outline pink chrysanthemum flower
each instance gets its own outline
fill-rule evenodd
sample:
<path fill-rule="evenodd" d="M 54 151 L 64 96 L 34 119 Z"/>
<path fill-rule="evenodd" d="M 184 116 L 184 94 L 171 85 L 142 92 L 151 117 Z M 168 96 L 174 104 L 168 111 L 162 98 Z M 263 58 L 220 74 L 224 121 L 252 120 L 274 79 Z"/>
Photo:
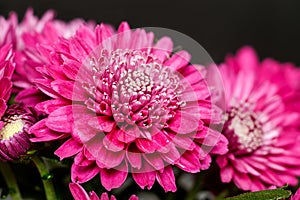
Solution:
<path fill-rule="evenodd" d="M 42 66 L 45 60 L 34 50 L 37 48 L 48 48 L 60 38 L 69 38 L 75 33 L 78 28 L 87 23 L 80 19 L 76 19 L 66 23 L 62 21 L 54 19 L 55 14 L 54 11 L 49 10 L 40 19 L 34 15 L 32 9 L 28 9 L 23 20 L 20 24 L 15 25 L 15 32 L 17 40 L 16 43 L 16 70 L 13 77 L 14 87 L 14 92 L 17 92 L 16 101 L 31 106 L 35 105 L 38 103 L 47 99 L 47 97 L 35 87 L 32 81 L 37 78 L 41 78 L 40 74 L 37 72 L 36 68 Z M 93 27 L 93 23 L 90 22 L 86 25 Z"/>
<path fill-rule="evenodd" d="M 260 63 L 253 49 L 246 47 L 238 51 L 235 57 L 227 57 L 225 64 L 220 65 L 220 69 L 224 82 L 227 106 L 226 119 L 223 132 L 229 141 L 229 152 L 225 155 L 219 156 L 217 162 L 221 169 L 221 178 L 223 182 L 228 182 L 233 181 L 240 189 L 252 191 L 266 189 L 272 185 L 281 186 L 286 184 L 293 185 L 297 184 L 297 180 L 296 176 L 300 175 L 300 170 L 299 166 L 300 160 L 299 129 L 299 107 L 298 103 L 299 97 L 299 85 L 300 71 L 290 64 L 281 64 L 271 59 L 266 59 Z"/>
<path fill-rule="evenodd" d="M 154 35 L 142 29 L 131 31 L 127 23 L 121 23 L 116 35 L 107 25 L 97 26 L 95 30 L 83 27 L 78 30 L 75 36 L 68 40 L 62 39 L 52 50 L 39 52 L 49 64 L 40 69 L 45 78 L 35 80 L 39 89 L 53 99 L 36 105 L 37 109 L 50 115 L 35 125 L 30 131 L 35 135 L 34 141 L 48 141 L 72 136 L 55 152 L 61 159 L 76 155 L 71 171 L 72 181 L 82 183 L 88 181 L 96 175 L 100 173 L 102 185 L 108 190 L 122 186 L 130 170 L 133 178 L 140 187 L 150 189 L 156 180 L 167 191 L 176 191 L 175 179 L 171 165 L 175 165 L 185 171 L 195 173 L 208 168 L 211 161 L 210 154 L 224 154 L 227 150 L 227 139 L 219 133 L 209 128 L 210 123 L 220 123 L 220 114 L 212 103 L 210 92 L 205 80 L 205 68 L 189 64 L 190 56 L 187 52 L 181 51 L 171 55 L 173 44 L 170 38 L 163 37 L 153 46 Z"/>
<path fill-rule="evenodd" d="M 32 145 L 29 139 L 28 129 L 37 121 L 33 113 L 28 109 L 21 105 L 15 105 L 7 106 L 7 102 L 10 97 L 12 86 L 11 77 L 14 70 L 14 64 L 12 60 L 13 56 L 13 52 L 10 45 L 4 45 L 0 50 L 0 110 L 0 161 L 11 161 L 16 160 L 26 153 Z"/>
<path fill-rule="evenodd" d="M 116 196 L 111 195 L 110 199 L 109 196 L 107 193 L 101 193 L 103 194 L 99 197 L 94 191 L 92 191 L 88 194 L 84 189 L 82 186 L 77 183 L 70 183 L 69 186 L 71 192 L 74 199 L 77 200 L 118 200 L 114 197 Z M 133 195 L 128 199 L 131 200 L 138 200 L 138 197 L 134 195 Z"/>

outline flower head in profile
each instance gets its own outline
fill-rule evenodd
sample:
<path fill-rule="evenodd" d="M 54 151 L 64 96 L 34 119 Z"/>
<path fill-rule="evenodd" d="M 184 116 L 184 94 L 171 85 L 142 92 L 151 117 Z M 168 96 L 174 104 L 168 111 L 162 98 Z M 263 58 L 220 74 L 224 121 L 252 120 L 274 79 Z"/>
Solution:
<path fill-rule="evenodd" d="M 116 200 L 115 196 L 111 195 L 110 199 L 109 196 L 107 193 L 102 193 L 100 197 L 93 191 L 92 191 L 88 194 L 84 189 L 82 186 L 77 183 L 70 183 L 69 186 L 70 190 L 72 195 L 75 200 Z M 138 197 L 134 195 L 133 195 L 128 199 L 131 200 L 138 200 Z"/>
<path fill-rule="evenodd" d="M 273 185 L 278 186 L 282 186 L 286 184 L 295 185 L 298 183 L 296 176 L 300 176 L 299 162 L 300 164 L 299 127 L 298 123 L 300 114 L 298 102 L 299 94 L 299 85 L 300 71 L 291 64 L 281 64 L 271 59 L 265 59 L 260 63 L 253 49 L 249 47 L 245 47 L 238 51 L 236 57 L 230 56 L 227 58 L 225 63 L 220 66 L 221 74 L 223 78 L 225 90 L 227 106 L 226 117 L 223 132 L 228 139 L 229 143 L 229 151 L 226 155 L 222 155 L 218 157 L 217 161 L 221 169 L 221 178 L 223 182 L 228 182 L 233 181 L 240 189 L 253 191 L 265 189 Z"/>
<path fill-rule="evenodd" d="M 11 77 L 14 70 L 13 53 L 11 45 L 4 45 L 0 50 L 0 110 L 0 161 L 11 161 L 19 159 L 23 155 L 28 151 L 31 145 L 28 132 L 31 125 L 32 125 L 36 122 L 36 118 L 34 117 L 34 113 L 30 110 L 21 105 L 14 105 L 8 106 L 7 103 L 10 97 L 12 86 Z"/>
<path fill-rule="evenodd" d="M 130 171 L 136 183 L 142 188 L 151 188 L 156 180 L 167 191 L 176 191 L 176 185 L 172 166 L 176 166 L 187 172 L 195 173 L 208 168 L 211 161 L 211 154 L 224 154 L 227 150 L 227 139 L 218 132 L 210 128 L 210 123 L 219 123 L 221 119 L 219 111 L 212 102 L 210 91 L 205 79 L 205 67 L 190 64 L 190 54 L 185 51 L 181 51 L 172 54 L 173 44 L 170 38 L 164 37 L 153 44 L 154 34 L 143 29 L 131 30 L 127 23 L 122 23 L 116 32 L 106 25 L 102 24 L 98 26 L 93 30 L 85 27 L 78 29 L 75 35 L 68 40 L 63 39 L 56 43 L 53 49 L 48 51 L 40 51 L 41 56 L 49 63 L 39 70 L 44 78 L 35 80 L 36 84 L 41 91 L 48 95 L 52 99 L 38 104 L 36 108 L 50 116 L 33 126 L 30 132 L 35 135 L 34 141 L 46 141 L 69 138 L 55 153 L 62 159 L 76 154 L 71 172 L 72 181 L 81 183 L 89 181 L 96 175 L 100 174 L 102 185 L 108 190 L 121 186 Z"/>

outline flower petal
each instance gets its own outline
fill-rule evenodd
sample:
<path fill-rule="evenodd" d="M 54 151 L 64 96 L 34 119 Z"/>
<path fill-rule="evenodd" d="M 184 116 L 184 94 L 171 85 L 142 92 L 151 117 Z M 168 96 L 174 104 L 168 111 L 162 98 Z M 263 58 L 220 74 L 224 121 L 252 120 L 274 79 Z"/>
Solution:
<path fill-rule="evenodd" d="M 171 191 L 172 192 L 176 192 L 177 188 L 176 189 L 175 177 L 171 166 L 166 166 L 163 172 L 158 172 L 156 176 L 156 178 L 159 184 L 164 188 L 165 192 Z"/>
<path fill-rule="evenodd" d="M 61 160 L 65 158 L 70 157 L 76 154 L 80 151 L 82 150 L 82 144 L 77 142 L 77 141 L 72 138 L 68 140 L 55 151 L 54 154 L 60 157 L 60 161 Z"/>
<path fill-rule="evenodd" d="M 128 169 L 126 164 L 121 164 L 118 168 L 114 169 L 102 169 L 100 173 L 101 181 L 103 187 L 109 191 L 114 188 L 119 188 L 124 182 L 125 181 L 128 174 Z"/>
<path fill-rule="evenodd" d="M 89 196 L 88 195 L 82 186 L 77 183 L 70 183 L 69 186 L 70 192 L 71 190 L 72 195 L 75 200 L 90 200 Z"/>

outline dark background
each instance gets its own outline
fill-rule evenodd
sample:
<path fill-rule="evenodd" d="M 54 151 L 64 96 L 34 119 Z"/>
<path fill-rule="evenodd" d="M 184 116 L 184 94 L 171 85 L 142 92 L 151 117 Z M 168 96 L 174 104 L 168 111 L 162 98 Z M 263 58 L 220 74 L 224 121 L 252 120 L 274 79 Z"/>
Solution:
<path fill-rule="evenodd" d="M 0 14 L 7 16 L 10 11 L 15 10 L 21 19 L 27 7 L 33 7 L 37 15 L 41 16 L 43 12 L 50 8 L 56 10 L 58 19 L 70 20 L 77 17 L 94 20 L 97 22 L 103 22 L 110 23 L 116 26 L 122 21 L 127 20 L 133 28 L 151 26 L 169 28 L 182 32 L 193 38 L 203 46 L 217 63 L 221 62 L 228 52 L 234 52 L 240 47 L 246 44 L 252 45 L 258 52 L 261 58 L 266 57 L 272 57 L 283 62 L 293 62 L 300 66 L 300 1 L 296 0 L 250 0 L 246 1 L 236 0 L 196 0 L 192 1 L 186 0 L 181 1 L 155 0 L 105 0 L 9 0 L 1 0 L 0 5 Z"/>

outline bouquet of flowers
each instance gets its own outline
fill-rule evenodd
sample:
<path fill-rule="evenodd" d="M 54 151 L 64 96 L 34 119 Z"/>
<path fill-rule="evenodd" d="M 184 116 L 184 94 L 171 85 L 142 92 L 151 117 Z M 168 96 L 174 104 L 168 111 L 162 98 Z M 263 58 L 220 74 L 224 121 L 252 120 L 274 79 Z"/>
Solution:
<path fill-rule="evenodd" d="M 300 200 L 300 192 L 296 192 L 300 173 L 300 75 L 300 70 L 290 63 L 281 63 L 271 59 L 260 60 L 252 47 L 244 46 L 234 55 L 228 55 L 222 64 L 194 62 L 200 57 L 187 50 L 177 48 L 173 38 L 167 34 L 159 38 L 155 32 L 142 28 L 132 30 L 127 22 L 122 22 L 119 27 L 76 19 L 66 22 L 55 19 L 53 11 L 48 11 L 39 19 L 30 8 L 26 13 L 24 19 L 19 22 L 16 14 L 12 12 L 8 18 L 0 17 L 0 182 L 1 197 L 11 199 L 74 199 L 78 200 L 149 199 L 285 199 Z"/>

